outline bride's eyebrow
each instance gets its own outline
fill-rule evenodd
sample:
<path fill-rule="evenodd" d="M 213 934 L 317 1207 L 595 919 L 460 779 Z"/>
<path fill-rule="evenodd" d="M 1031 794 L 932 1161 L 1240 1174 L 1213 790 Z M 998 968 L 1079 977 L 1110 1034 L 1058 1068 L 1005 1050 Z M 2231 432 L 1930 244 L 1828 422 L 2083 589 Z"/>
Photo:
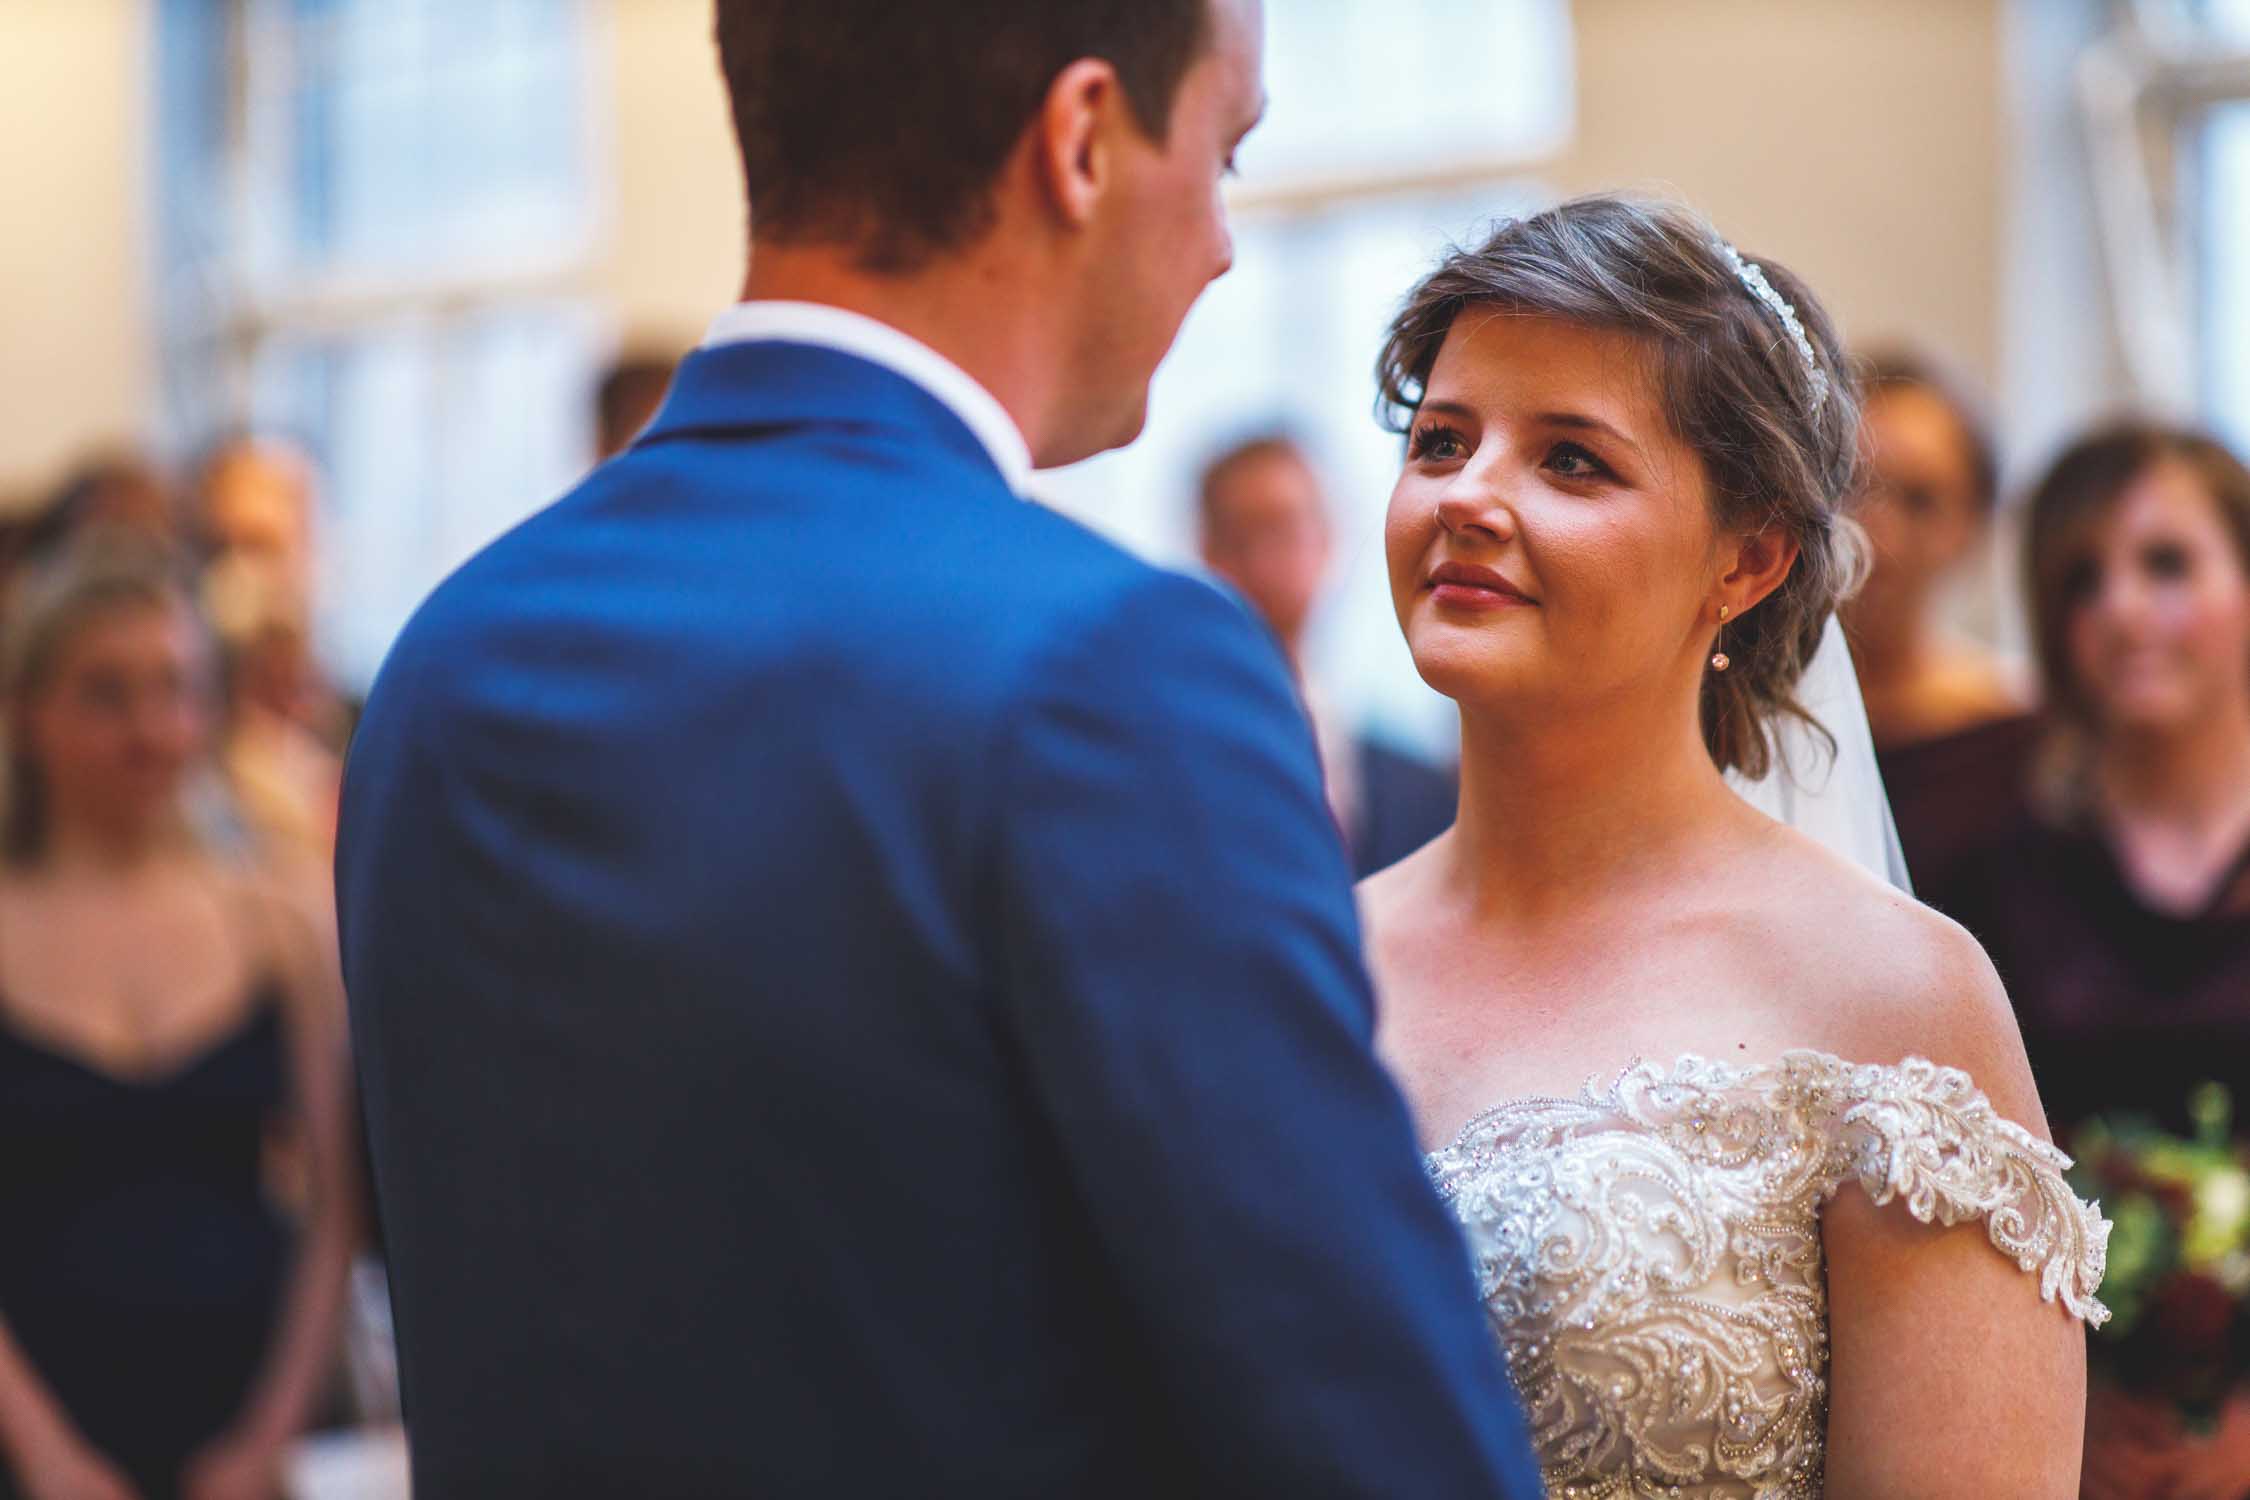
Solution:
<path fill-rule="evenodd" d="M 1558 411 L 1538 413 L 1534 419 L 1541 424 L 1571 429 L 1597 432 L 1608 435 L 1618 441 L 1637 447 L 1630 439 L 1611 424 L 1599 418 L 1577 412 Z"/>
<path fill-rule="evenodd" d="M 1449 417 L 1456 420 L 1474 422 L 1477 414 L 1468 406 L 1462 403 L 1446 400 L 1426 400 L 1418 405 L 1415 410 L 1417 418 L 1426 415 Z"/>
<path fill-rule="evenodd" d="M 1540 424 L 1559 428 L 1603 434 L 1626 447 L 1645 462 L 1647 455 L 1639 443 L 1607 421 L 1584 413 L 1559 411 L 1539 413 L 1535 419 Z"/>

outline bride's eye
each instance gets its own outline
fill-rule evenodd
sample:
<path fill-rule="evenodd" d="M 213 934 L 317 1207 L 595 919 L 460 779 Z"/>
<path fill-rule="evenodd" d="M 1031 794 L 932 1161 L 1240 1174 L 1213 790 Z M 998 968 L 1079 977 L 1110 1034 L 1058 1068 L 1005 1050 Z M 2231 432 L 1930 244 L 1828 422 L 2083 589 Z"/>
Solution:
<path fill-rule="evenodd" d="M 1562 477 L 1574 479 L 1586 479 L 1612 477 L 1612 471 L 1589 451 L 1578 444 L 1566 442 L 1555 445 L 1548 455 L 1547 466 Z"/>
<path fill-rule="evenodd" d="M 1435 422 L 1418 426 L 1413 430 L 1409 447 L 1409 458 L 1448 461 L 1466 457 L 1468 450 L 1466 443 L 1458 429 L 1445 424 Z"/>

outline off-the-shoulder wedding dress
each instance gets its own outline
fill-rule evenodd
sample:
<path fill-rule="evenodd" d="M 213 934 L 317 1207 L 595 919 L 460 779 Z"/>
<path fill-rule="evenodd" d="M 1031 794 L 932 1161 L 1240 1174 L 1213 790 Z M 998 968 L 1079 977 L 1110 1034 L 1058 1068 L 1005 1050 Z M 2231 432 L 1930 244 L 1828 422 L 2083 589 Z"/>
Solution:
<path fill-rule="evenodd" d="M 1575 1097 L 1511 1100 L 1476 1117 L 1427 1161 L 1431 1176 L 1467 1232 L 1484 1301 L 1525 1404 L 1551 1496 L 1573 1500 L 1678 1496 L 1683 1500 L 1805 1500 L 1822 1495 L 1827 1404 L 1827 1299 L 1818 1215 L 1824 1203 L 1849 1184 L 1932 1223 L 1980 1222 L 1995 1249 L 2036 1279 L 2037 1294 L 2095 1325 L 2108 1316 L 2098 1299 L 2109 1224 L 2066 1186 L 2062 1153 L 1999 1115 L 1963 1072 L 1916 1059 L 1876 1066 L 1798 1050 L 1773 1063 L 1743 1066 L 1686 1056 L 1668 1068 L 1641 1063 Z"/>

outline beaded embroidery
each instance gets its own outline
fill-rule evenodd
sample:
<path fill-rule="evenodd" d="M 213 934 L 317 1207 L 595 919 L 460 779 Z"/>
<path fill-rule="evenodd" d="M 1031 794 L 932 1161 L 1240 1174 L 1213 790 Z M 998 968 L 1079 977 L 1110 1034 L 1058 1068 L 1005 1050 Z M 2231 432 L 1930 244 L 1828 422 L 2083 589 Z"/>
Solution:
<path fill-rule="evenodd" d="M 1879 1205 L 1898 1199 L 1922 1222 L 1982 1221 L 1994 1247 L 2039 1279 L 2040 1295 L 2097 1327 L 2109 1315 L 2097 1298 L 2110 1225 L 2064 1183 L 2065 1155 L 1997 1114 L 1964 1073 L 1912 1057 L 1896 1065 L 1857 1064 L 1798 1050 L 1769 1065 L 1730 1065 L 1687 1055 L 1668 1070 L 1637 1062 L 1603 1090 L 1590 1082 L 1577 1097 L 1514 1100 L 1477 1116 L 1426 1163 L 1434 1183 L 1467 1231 L 1482 1296 L 1524 1402 L 1551 1496 L 1567 1500 L 1679 1497 L 1683 1500 L 1813 1500 L 1822 1493 L 1829 1335 L 1818 1209 L 1853 1180 Z"/>

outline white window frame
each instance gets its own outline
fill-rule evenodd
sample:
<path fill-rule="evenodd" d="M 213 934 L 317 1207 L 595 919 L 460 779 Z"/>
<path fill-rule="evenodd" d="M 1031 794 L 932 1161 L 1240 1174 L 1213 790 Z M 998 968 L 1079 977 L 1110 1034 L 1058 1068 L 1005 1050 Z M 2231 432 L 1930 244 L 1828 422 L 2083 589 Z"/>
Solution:
<path fill-rule="evenodd" d="M 576 231 L 429 266 L 329 264 L 310 268 L 275 265 L 271 229 L 258 216 L 291 208 L 266 197 L 262 184 L 292 177 L 294 69 L 303 55 L 291 0 L 159 0 L 221 12 L 198 22 L 223 28 L 224 121 L 204 201 L 182 201 L 176 185 L 156 184 L 175 196 L 160 209 L 159 334 L 166 447 L 190 455 L 219 433 L 259 428 L 273 417 L 260 407 L 258 372 L 270 353 L 301 341 L 349 342 L 412 327 L 437 339 L 496 315 L 530 309 L 568 309 L 571 316 L 602 323 L 599 273 L 607 255 L 608 111 L 606 14 L 597 0 L 561 0 L 578 28 L 576 101 L 567 111 L 585 181 Z M 435 473 L 454 473 L 464 464 L 455 439 L 459 425 L 437 419 L 460 393 L 461 366 L 435 357 L 424 433 Z M 460 551 L 441 517 L 431 514 L 409 549 L 429 553 L 429 583 Z M 361 603 L 337 587 L 355 563 L 324 548 L 324 588 L 335 616 L 352 615 Z M 364 686 L 372 651 L 362 642 L 339 663 L 349 688 Z M 322 633 L 332 643 L 369 634 L 353 619 L 331 617 Z M 529 493 L 508 498 L 527 509 L 550 496 Z M 589 391 L 597 369 L 583 371 Z"/>
<path fill-rule="evenodd" d="M 2114 331 L 2131 400 L 2142 407 L 2183 421 L 2207 417 L 2212 354 L 2204 338 L 2204 181 L 2197 141 L 2213 110 L 2250 101 L 2250 34 L 2236 35 L 2207 24 L 2182 0 L 2117 0 L 2113 30 L 2079 59 L 2077 98 L 2092 164 L 2097 214 Z"/>

